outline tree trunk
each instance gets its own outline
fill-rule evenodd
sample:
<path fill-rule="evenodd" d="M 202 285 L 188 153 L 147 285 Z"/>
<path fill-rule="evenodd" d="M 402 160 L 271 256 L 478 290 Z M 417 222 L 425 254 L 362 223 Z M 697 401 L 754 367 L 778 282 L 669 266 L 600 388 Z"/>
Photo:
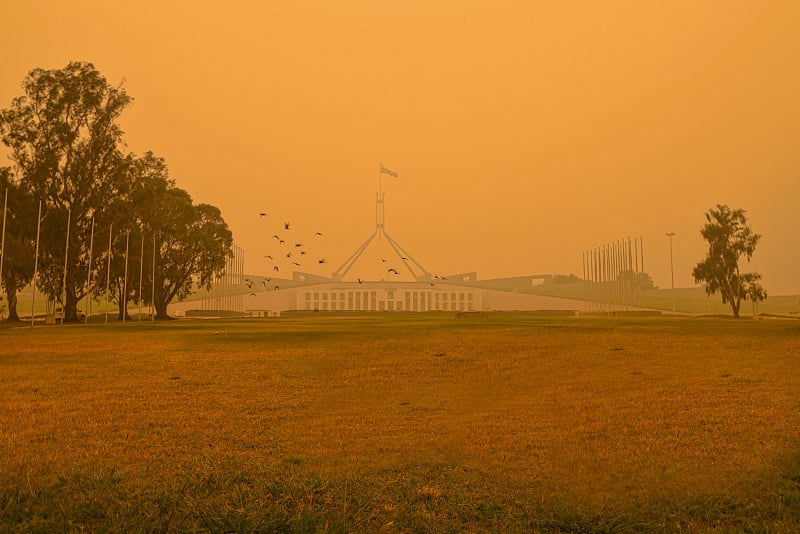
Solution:
<path fill-rule="evenodd" d="M 155 319 L 158 320 L 168 320 L 173 318 L 168 316 L 167 311 L 167 303 L 161 299 L 157 298 L 155 304 L 155 308 L 156 312 Z"/>
<path fill-rule="evenodd" d="M 731 305 L 734 317 L 738 319 L 740 316 L 739 311 L 740 313 L 740 310 L 741 300 L 737 299 L 731 299 Z"/>
<path fill-rule="evenodd" d="M 125 321 L 131 320 L 127 310 L 127 306 L 128 300 L 124 294 L 121 286 L 118 290 L 118 304 L 119 302 L 118 311 L 118 315 L 117 320 L 122 321 L 124 316 Z"/>
<path fill-rule="evenodd" d="M 73 292 L 68 289 L 66 293 L 66 301 L 63 308 L 64 310 L 64 322 L 79 322 L 77 311 L 77 298 Z"/>
<path fill-rule="evenodd" d="M 17 310 L 17 290 L 16 285 L 13 281 L 8 283 L 6 287 L 6 294 L 8 305 L 8 315 L 7 322 L 19 322 L 20 320 Z"/>

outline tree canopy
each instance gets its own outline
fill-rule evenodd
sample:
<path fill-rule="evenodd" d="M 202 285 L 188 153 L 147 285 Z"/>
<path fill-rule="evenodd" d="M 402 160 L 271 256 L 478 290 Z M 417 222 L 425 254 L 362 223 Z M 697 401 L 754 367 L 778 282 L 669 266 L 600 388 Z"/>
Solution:
<path fill-rule="evenodd" d="M 755 302 L 766 300 L 767 294 L 760 284 L 761 275 L 755 272 L 743 273 L 740 269 L 740 262 L 743 257 L 749 262 L 761 237 L 752 230 L 748 224 L 745 211 L 741 208 L 733 210 L 725 205 L 718 205 L 706 213 L 706 223 L 701 230 L 701 234 L 708 243 L 709 248 L 705 259 L 698 263 L 693 270 L 693 275 L 696 282 L 702 282 L 708 296 L 720 292 L 723 302 L 730 304 L 734 317 L 739 318 L 741 302 L 749 299 Z"/>

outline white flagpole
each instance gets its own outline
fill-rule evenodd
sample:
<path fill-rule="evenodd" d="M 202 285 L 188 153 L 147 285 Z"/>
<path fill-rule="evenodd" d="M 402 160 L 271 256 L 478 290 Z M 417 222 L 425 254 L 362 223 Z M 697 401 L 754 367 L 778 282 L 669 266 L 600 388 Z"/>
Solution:
<path fill-rule="evenodd" d="M 5 233 L 6 225 L 7 202 L 8 198 L 8 188 L 6 188 L 5 195 L 3 215 L 2 240 L 0 244 L 0 285 L 3 285 L 2 271 L 4 256 Z"/>
<path fill-rule="evenodd" d="M 85 324 L 88 324 L 88 320 L 91 314 L 91 296 L 90 294 L 91 288 L 92 257 L 93 251 L 93 243 L 94 229 L 95 221 L 93 216 L 92 219 L 92 223 L 90 237 L 89 257 L 88 262 L 87 275 L 86 298 L 86 306 L 87 310 L 85 316 Z"/>
<path fill-rule="evenodd" d="M 153 242 L 153 247 L 152 270 L 151 293 L 151 321 L 154 321 L 156 311 L 155 308 L 154 298 L 155 292 L 155 270 L 156 248 L 156 238 L 154 233 Z"/>
<path fill-rule="evenodd" d="M 138 298 L 138 322 L 141 322 L 142 295 L 143 279 L 142 281 L 143 271 L 143 262 L 144 240 L 144 232 L 142 232 L 141 241 L 140 262 L 140 266 L 139 281 L 140 279 Z"/>
<path fill-rule="evenodd" d="M 112 232 L 113 228 L 113 223 L 110 223 L 109 230 L 108 260 L 107 261 L 107 274 L 106 297 L 105 324 L 108 324 L 109 300 L 110 273 L 111 259 Z"/>
<path fill-rule="evenodd" d="M 38 255 L 40 232 L 41 208 L 42 201 L 40 197 L 37 221 L 37 234 L 35 252 L 35 260 L 34 275 L 31 283 L 32 287 L 31 327 L 34 327 L 35 309 L 36 279 L 38 275 Z"/>
<path fill-rule="evenodd" d="M 125 264 L 122 296 L 120 304 L 122 311 L 122 319 L 124 325 L 126 321 L 127 309 L 127 281 L 128 271 L 129 237 L 130 232 L 129 229 L 126 233 L 126 243 L 125 260 Z"/>
<path fill-rule="evenodd" d="M 61 324 L 63 325 L 65 321 L 66 309 L 66 290 L 67 270 L 68 262 L 69 240 L 71 217 L 71 208 L 68 208 L 68 217 L 66 235 L 65 255 L 64 270 L 63 280 L 62 284 L 61 307 Z"/>

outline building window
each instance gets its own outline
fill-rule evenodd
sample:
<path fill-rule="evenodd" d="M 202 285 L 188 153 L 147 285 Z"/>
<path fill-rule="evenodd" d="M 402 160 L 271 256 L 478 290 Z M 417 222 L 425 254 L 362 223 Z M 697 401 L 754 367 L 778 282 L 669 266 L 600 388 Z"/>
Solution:
<path fill-rule="evenodd" d="M 310 300 L 310 294 L 311 296 L 310 292 L 306 292 L 305 295 L 305 300 L 308 301 Z"/>

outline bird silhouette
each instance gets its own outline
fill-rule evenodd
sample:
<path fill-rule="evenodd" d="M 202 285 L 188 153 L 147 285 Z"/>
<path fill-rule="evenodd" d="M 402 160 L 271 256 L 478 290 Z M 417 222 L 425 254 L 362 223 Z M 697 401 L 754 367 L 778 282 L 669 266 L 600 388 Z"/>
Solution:
<path fill-rule="evenodd" d="M 265 255 L 265 258 L 269 258 L 267 259 L 273 260 L 273 257 L 270 255 Z"/>
<path fill-rule="evenodd" d="M 274 266 L 273 269 L 273 271 L 278 272 L 279 270 L 278 266 Z"/>
<path fill-rule="evenodd" d="M 294 264 L 292 265 L 298 266 L 302 265 L 301 264 L 295 261 L 291 262 Z"/>
<path fill-rule="evenodd" d="M 250 293 L 250 296 L 256 297 L 256 294 L 254 293 Z"/>
<path fill-rule="evenodd" d="M 324 234 L 321 232 L 316 232 L 315 235 L 317 236 L 321 236 Z"/>
<path fill-rule="evenodd" d="M 396 275 L 400 274 L 399 273 L 396 268 L 390 268 L 389 267 L 388 272 L 394 273 Z"/>
<path fill-rule="evenodd" d="M 357 280 L 359 284 L 362 284 L 363 282 L 361 278 L 358 278 Z"/>
<path fill-rule="evenodd" d="M 303 244 L 301 243 L 295 243 L 295 247 L 297 247 L 298 248 L 303 246 Z"/>
<path fill-rule="evenodd" d="M 290 228 L 290 223 L 284 223 L 284 229 L 289 230 Z"/>
<path fill-rule="evenodd" d="M 248 288 L 252 288 L 253 284 L 253 282 L 248 280 L 246 283 L 246 284 Z"/>
<path fill-rule="evenodd" d="M 267 213 L 263 212 L 262 212 L 258 215 L 261 217 L 263 217 L 267 215 Z"/>
<path fill-rule="evenodd" d="M 326 263 L 326 259 L 322 258 L 323 259 L 319 259 L 318 262 L 319 264 L 323 264 Z"/>
<path fill-rule="evenodd" d="M 410 258 L 405 257 L 401 257 L 401 260 L 405 261 L 409 259 Z"/>
<path fill-rule="evenodd" d="M 264 287 L 266 287 L 266 281 L 262 280 L 261 282 Z M 268 281 L 271 279 L 267 278 L 265 279 Z"/>
<path fill-rule="evenodd" d="M 279 244 L 284 244 L 285 242 L 285 240 L 281 239 L 279 239 Z"/>
<path fill-rule="evenodd" d="M 382 257 L 381 262 L 385 262 L 384 263 L 388 261 L 384 258 L 383 259 Z"/>
<path fill-rule="evenodd" d="M 272 237 L 276 239 L 276 240 L 280 240 L 280 237 L 276 234 L 275 233 Z"/>
<path fill-rule="evenodd" d="M 306 253 L 306 251 L 301 251 L 300 253 L 301 255 L 305 255 Z"/>
<path fill-rule="evenodd" d="M 278 290 L 281 288 L 277 285 L 275 285 L 274 288 L 274 290 Z"/>
<path fill-rule="evenodd" d="M 286 254 L 287 259 L 288 258 L 291 258 L 291 252 L 290 252 Z"/>

